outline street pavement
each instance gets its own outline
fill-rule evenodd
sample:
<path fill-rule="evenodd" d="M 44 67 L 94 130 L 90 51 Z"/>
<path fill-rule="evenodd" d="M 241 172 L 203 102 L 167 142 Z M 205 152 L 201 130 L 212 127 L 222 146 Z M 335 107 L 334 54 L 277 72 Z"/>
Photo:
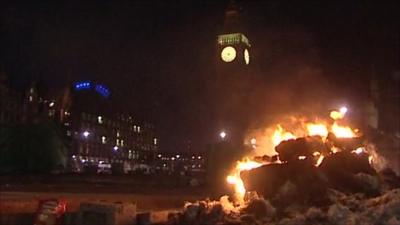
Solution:
<path fill-rule="evenodd" d="M 56 199 L 64 199 L 67 203 L 67 211 L 74 212 L 79 208 L 80 203 L 85 202 L 97 202 L 101 201 L 110 202 L 136 202 L 138 212 L 144 212 L 154 210 L 162 210 L 178 208 L 183 206 L 186 201 L 195 201 L 207 197 L 196 194 L 184 193 L 169 193 L 147 194 L 139 193 L 141 194 L 127 193 L 66 193 L 44 192 L 16 192 L 8 191 L 6 192 L 0 192 L 0 213 L 31 213 L 35 212 L 38 206 L 38 200 L 55 198 Z"/>

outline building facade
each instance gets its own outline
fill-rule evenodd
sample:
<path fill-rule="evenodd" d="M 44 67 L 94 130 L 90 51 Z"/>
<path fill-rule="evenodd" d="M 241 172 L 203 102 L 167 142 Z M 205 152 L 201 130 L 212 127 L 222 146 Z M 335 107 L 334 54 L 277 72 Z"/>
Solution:
<path fill-rule="evenodd" d="M 88 81 L 76 83 L 65 95 L 70 95 L 69 100 L 62 96 L 58 110 L 62 115 L 62 123 L 64 126 L 66 135 L 70 143 L 70 149 L 69 156 L 73 170 L 79 170 L 87 166 L 94 166 L 102 164 L 123 165 L 126 172 L 138 164 L 144 164 L 148 165 L 153 164 L 159 149 L 159 140 L 156 134 L 154 125 L 150 123 L 137 120 L 132 115 L 116 112 L 110 101 L 110 92 L 107 86 L 94 84 Z"/>
<path fill-rule="evenodd" d="M 158 172 L 170 174 L 189 175 L 189 176 L 194 175 L 205 175 L 206 171 L 206 159 L 204 154 L 198 153 L 165 153 L 157 155 L 155 170 Z"/>
<path fill-rule="evenodd" d="M 101 162 L 108 163 L 124 163 L 129 164 L 142 163 L 149 164 L 155 159 L 158 148 L 158 140 L 155 134 L 155 130 L 153 125 L 148 123 L 141 123 L 136 121 L 130 116 L 123 115 L 111 116 L 105 116 L 98 114 L 84 112 L 76 113 L 71 115 L 71 119 L 63 125 L 67 127 L 66 134 L 71 138 L 71 150 L 70 154 L 72 159 L 80 160 L 81 163 L 97 163 Z"/>

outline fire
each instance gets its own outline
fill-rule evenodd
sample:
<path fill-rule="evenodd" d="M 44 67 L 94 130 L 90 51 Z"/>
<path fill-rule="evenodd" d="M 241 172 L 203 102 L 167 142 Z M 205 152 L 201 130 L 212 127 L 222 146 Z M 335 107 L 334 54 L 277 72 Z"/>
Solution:
<path fill-rule="evenodd" d="M 267 154 L 273 152 L 274 152 L 275 147 L 283 141 L 294 139 L 303 136 L 321 136 L 324 142 L 330 133 L 332 133 L 339 138 L 348 138 L 357 137 L 358 133 L 356 129 L 354 130 L 348 126 L 343 126 L 338 124 L 338 120 L 343 119 L 347 111 L 347 107 L 342 107 L 339 111 L 330 111 L 330 117 L 334 120 L 333 122 L 321 121 L 306 122 L 302 119 L 291 118 L 291 122 L 289 125 L 285 124 L 285 126 L 288 130 L 284 129 L 281 124 L 277 124 L 274 130 L 260 137 L 251 136 L 250 142 L 252 146 L 258 145 L 258 140 L 264 140 L 266 137 L 272 145 L 264 146 L 261 141 L 260 148 L 265 150 L 257 153 Z M 231 174 L 226 179 L 229 184 L 233 185 L 237 201 L 241 204 L 244 203 L 244 198 L 246 191 L 244 184 L 240 176 L 241 171 L 250 170 L 266 164 L 251 160 L 249 158 L 245 158 L 237 163 Z M 317 168 L 323 161 L 326 155 L 316 150 L 313 154 L 315 165 Z M 339 148 L 332 146 L 329 154 L 333 154 L 342 150 Z M 365 148 L 353 150 L 354 153 L 359 154 L 366 152 Z M 304 161 L 307 157 L 302 155 L 297 158 Z M 278 160 L 272 163 L 280 163 L 278 155 Z M 372 157 L 370 157 L 370 161 L 372 161 Z"/>
<path fill-rule="evenodd" d="M 334 133 L 336 137 L 343 138 L 349 138 L 356 137 L 356 135 L 354 131 L 349 127 L 345 126 L 341 126 L 339 125 L 335 122 L 332 126 L 331 129 L 332 133 Z"/>
<path fill-rule="evenodd" d="M 339 111 L 335 111 L 335 110 L 330 112 L 330 117 L 335 120 L 343 119 L 348 110 L 347 107 L 341 107 Z"/>
<path fill-rule="evenodd" d="M 314 157 L 318 157 L 317 162 L 316 161 L 315 165 L 317 168 L 322 162 L 324 158 L 324 154 L 323 156 L 320 152 L 317 151 L 313 153 L 313 154 Z"/>
<path fill-rule="evenodd" d="M 308 135 L 311 136 L 319 135 L 319 136 L 323 137 L 327 137 L 328 133 L 328 129 L 326 125 L 322 124 L 319 124 L 309 123 L 305 126 L 307 126 Z"/>
<path fill-rule="evenodd" d="M 322 155 L 320 155 L 315 165 L 317 167 L 321 164 L 324 158 L 324 156 Z"/>
<path fill-rule="evenodd" d="M 355 153 L 359 155 L 360 154 L 366 151 L 365 150 L 363 147 L 361 147 L 357 148 L 357 149 L 352 151 L 352 153 Z"/>
<path fill-rule="evenodd" d="M 243 159 L 245 160 L 239 161 L 237 163 L 235 169 L 231 175 L 227 176 L 227 182 L 232 185 L 234 185 L 234 187 L 236 198 L 239 202 L 239 203 L 243 203 L 244 201 L 244 197 L 246 193 L 246 188 L 245 190 L 244 184 L 240 176 L 241 171 L 250 170 L 261 166 L 264 164 L 253 161 L 248 158 Z"/>
<path fill-rule="evenodd" d="M 283 130 L 283 128 L 278 123 L 277 128 L 274 133 L 272 139 L 273 143 L 275 146 L 282 142 L 283 141 L 293 139 L 297 138 L 296 137 L 296 136 L 289 132 Z"/>

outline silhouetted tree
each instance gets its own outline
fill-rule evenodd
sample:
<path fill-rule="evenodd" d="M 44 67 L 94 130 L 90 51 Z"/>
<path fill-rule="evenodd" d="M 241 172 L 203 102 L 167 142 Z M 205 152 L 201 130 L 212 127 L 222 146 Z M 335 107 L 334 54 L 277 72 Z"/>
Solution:
<path fill-rule="evenodd" d="M 0 128 L 0 173 L 48 173 L 55 170 L 59 170 L 65 168 L 66 162 L 67 149 L 63 136 L 57 126 L 52 123 L 46 122 L 36 124 L 22 124 Z"/>

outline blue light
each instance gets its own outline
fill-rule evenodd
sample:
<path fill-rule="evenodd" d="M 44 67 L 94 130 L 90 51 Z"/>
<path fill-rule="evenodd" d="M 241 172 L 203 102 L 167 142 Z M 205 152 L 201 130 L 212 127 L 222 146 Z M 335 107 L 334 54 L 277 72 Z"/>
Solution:
<path fill-rule="evenodd" d="M 75 90 L 79 90 L 90 89 L 91 87 L 91 83 L 89 81 L 85 81 L 83 82 L 79 82 L 75 83 Z"/>
<path fill-rule="evenodd" d="M 101 95 L 106 98 L 108 98 L 110 94 L 109 90 L 105 86 L 98 84 L 97 84 L 95 88 L 96 92 L 97 92 Z"/>

